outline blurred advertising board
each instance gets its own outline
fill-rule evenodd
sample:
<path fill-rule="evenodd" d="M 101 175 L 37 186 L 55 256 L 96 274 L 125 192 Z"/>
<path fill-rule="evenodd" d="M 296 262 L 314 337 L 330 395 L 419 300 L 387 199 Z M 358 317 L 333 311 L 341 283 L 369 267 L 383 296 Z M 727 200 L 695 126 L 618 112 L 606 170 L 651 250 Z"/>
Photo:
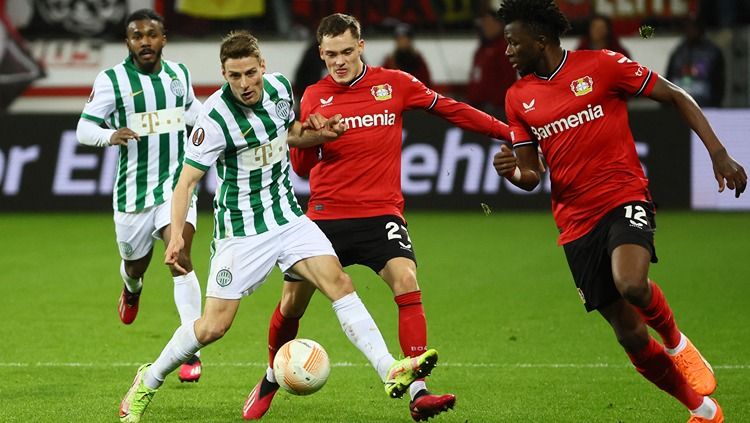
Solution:
<path fill-rule="evenodd" d="M 109 210 L 117 155 L 116 148 L 97 149 L 78 144 L 75 133 L 78 115 L 56 114 L 17 114 L 0 116 L 3 135 L 0 145 L 0 211 Z M 517 209 L 550 209 L 550 185 L 548 179 L 531 193 L 520 190 L 496 175 L 490 160 L 501 144 L 485 137 L 457 129 L 444 120 L 423 112 L 409 112 L 405 118 L 401 181 L 408 209 L 449 209 L 482 210 L 482 202 L 494 210 Z M 690 134 L 675 112 L 663 109 L 632 111 L 631 118 L 638 154 L 651 182 L 653 196 L 659 207 L 686 208 L 690 206 Z M 212 172 L 202 181 L 200 207 L 210 209 L 210 199 L 216 186 L 215 176 Z M 309 189 L 305 180 L 294 177 L 295 190 L 305 204 Z"/>
<path fill-rule="evenodd" d="M 723 193 L 718 193 L 718 184 L 715 179 L 712 164 L 707 151 L 696 134 L 691 131 L 691 208 L 701 210 L 750 210 L 750 193 L 746 191 L 739 199 L 734 197 L 734 192 L 725 189 Z M 747 173 L 750 171 L 750 110 L 746 109 L 736 109 L 734 110 L 705 110 L 707 117 L 719 138 L 725 146 L 732 157 L 743 165 Z"/>

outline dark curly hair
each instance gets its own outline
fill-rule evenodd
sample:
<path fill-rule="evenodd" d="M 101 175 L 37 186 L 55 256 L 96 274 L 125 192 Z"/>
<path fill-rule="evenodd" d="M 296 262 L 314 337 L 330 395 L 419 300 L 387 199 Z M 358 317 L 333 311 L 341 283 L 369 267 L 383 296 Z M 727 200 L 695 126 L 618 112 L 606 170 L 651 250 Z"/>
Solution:
<path fill-rule="evenodd" d="M 543 35 L 559 42 L 560 37 L 571 28 L 570 23 L 557 6 L 553 0 L 505 0 L 496 13 L 496 17 L 502 21 L 507 25 L 515 21 L 520 21 L 525 23 L 538 35 Z"/>
<path fill-rule="evenodd" d="M 125 22 L 125 33 L 127 37 L 127 29 L 130 23 L 135 21 L 144 20 L 151 20 L 155 21 L 159 23 L 163 34 L 166 34 L 166 30 L 164 24 L 164 18 L 153 10 L 151 9 L 140 9 L 135 11 L 128 16 Z"/>

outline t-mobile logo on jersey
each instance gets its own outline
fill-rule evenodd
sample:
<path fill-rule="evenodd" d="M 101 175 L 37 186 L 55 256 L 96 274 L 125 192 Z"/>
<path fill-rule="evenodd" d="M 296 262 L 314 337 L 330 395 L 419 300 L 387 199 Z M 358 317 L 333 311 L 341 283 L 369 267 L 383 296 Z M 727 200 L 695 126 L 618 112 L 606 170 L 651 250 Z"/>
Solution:
<path fill-rule="evenodd" d="M 390 113 L 386 108 L 382 113 L 359 116 L 354 116 L 343 118 L 348 130 L 349 129 L 354 129 L 363 127 L 384 126 L 393 126 L 395 123 L 396 117 L 395 113 Z"/>
<path fill-rule="evenodd" d="M 567 130 L 603 117 L 604 113 L 602 106 L 598 105 L 593 106 L 589 104 L 587 108 L 577 113 L 572 114 L 567 117 L 559 119 L 540 127 L 531 127 L 531 131 L 538 140 L 542 140 L 563 132 Z"/>

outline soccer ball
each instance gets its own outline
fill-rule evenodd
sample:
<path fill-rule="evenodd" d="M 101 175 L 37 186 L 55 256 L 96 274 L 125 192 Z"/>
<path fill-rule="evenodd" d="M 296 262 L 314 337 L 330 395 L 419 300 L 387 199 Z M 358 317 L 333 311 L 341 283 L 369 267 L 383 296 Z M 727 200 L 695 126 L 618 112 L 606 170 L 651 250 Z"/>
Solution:
<path fill-rule="evenodd" d="M 276 354 L 273 365 L 274 374 L 278 384 L 287 391 L 295 395 L 309 395 L 316 392 L 322 388 L 326 382 L 330 372 L 330 365 L 328 355 L 322 346 L 314 341 L 306 339 L 295 339 L 283 345 Z"/>

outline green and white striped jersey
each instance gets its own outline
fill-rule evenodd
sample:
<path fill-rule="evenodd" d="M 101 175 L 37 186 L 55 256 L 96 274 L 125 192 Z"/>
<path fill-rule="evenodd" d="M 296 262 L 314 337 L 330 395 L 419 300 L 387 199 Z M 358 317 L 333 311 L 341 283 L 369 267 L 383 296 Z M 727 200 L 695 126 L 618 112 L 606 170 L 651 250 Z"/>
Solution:
<path fill-rule="evenodd" d="M 147 74 L 140 71 L 129 56 L 125 61 L 98 74 L 90 97 L 80 117 L 116 130 L 126 126 L 140 135 L 138 142 L 129 142 L 127 146 L 119 146 L 119 156 L 113 193 L 113 208 L 121 212 L 135 212 L 164 202 L 171 198 L 173 189 L 176 184 L 184 156 L 185 125 L 192 125 L 200 111 L 200 102 L 195 100 L 188 69 L 182 64 L 162 59 L 162 70 L 155 74 Z"/>
<path fill-rule="evenodd" d="M 185 163 L 206 172 L 215 162 L 219 181 L 213 202 L 215 215 L 214 237 L 218 239 L 259 234 L 288 223 L 303 214 L 294 194 L 289 175 L 291 167 L 287 142 L 288 130 L 295 120 L 291 85 L 286 77 L 278 73 L 264 75 L 262 99 L 251 107 L 244 106 L 233 95 L 227 83 L 205 101 L 202 112 L 186 146 Z"/>

